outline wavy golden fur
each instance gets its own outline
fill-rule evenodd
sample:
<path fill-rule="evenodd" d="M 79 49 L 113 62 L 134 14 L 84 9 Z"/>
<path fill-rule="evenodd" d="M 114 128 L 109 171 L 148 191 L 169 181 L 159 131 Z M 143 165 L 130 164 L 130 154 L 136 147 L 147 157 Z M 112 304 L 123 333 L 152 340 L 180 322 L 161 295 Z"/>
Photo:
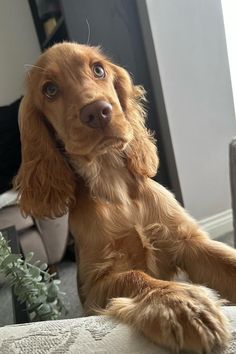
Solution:
<path fill-rule="evenodd" d="M 86 314 L 92 314 L 99 307 L 102 313 L 115 317 L 141 331 L 155 343 L 166 346 L 177 352 L 181 349 L 193 350 L 197 352 L 210 352 L 217 346 L 225 346 L 229 336 L 227 321 L 220 308 L 220 302 L 215 293 L 202 285 L 215 289 L 222 297 L 236 302 L 236 251 L 218 242 L 210 240 L 206 234 L 178 203 L 170 192 L 149 178 L 156 174 L 158 163 L 155 141 L 145 126 L 145 112 L 143 108 L 144 90 L 140 87 L 134 86 L 128 73 L 108 60 L 98 48 L 70 43 L 62 43 L 54 46 L 43 54 L 29 73 L 27 81 L 27 91 L 20 108 L 20 125 L 22 145 L 22 164 L 16 179 L 16 185 L 21 197 L 20 201 L 22 212 L 39 217 L 56 217 L 69 211 L 70 228 L 75 239 L 78 269 L 78 289 Z M 82 109 L 102 99 L 113 107 L 111 121 L 104 127 L 95 129 L 81 122 Z M 174 282 L 173 277 L 180 269 L 185 271 L 191 281 L 197 284 Z M 95 77 L 93 69 L 95 63 L 99 63 L 105 73 L 103 77 Z M 49 98 L 45 92 L 45 86 L 48 82 L 55 86 L 49 87 Z"/>

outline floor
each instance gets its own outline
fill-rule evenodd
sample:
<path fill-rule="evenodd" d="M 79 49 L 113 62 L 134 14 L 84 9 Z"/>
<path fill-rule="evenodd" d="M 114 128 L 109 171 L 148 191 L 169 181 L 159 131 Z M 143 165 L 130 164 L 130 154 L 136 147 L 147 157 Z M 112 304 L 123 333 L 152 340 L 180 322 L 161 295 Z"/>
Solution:
<path fill-rule="evenodd" d="M 73 318 L 82 316 L 82 308 L 77 294 L 76 279 L 76 266 L 75 262 L 68 260 L 64 260 L 59 267 L 59 274 L 61 281 L 61 290 L 67 294 L 67 298 L 70 304 L 70 308 L 68 314 L 62 318 Z M 11 298 L 11 291 L 7 288 L 3 286 L 0 290 L 0 326 L 14 323 L 13 322 L 13 318 Z M 233 247 L 233 233 L 228 233 L 219 238 L 219 241 L 223 242 Z"/>

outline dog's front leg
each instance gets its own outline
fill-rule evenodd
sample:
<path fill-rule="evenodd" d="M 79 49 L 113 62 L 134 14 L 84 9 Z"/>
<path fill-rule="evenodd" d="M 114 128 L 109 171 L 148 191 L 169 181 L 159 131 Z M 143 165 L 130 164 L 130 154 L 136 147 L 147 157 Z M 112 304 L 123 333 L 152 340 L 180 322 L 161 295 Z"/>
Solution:
<path fill-rule="evenodd" d="M 186 213 L 186 212 L 166 189 L 155 183 L 155 198 L 157 214 L 156 220 L 160 223 L 151 225 L 149 232 L 150 238 L 155 240 L 157 250 L 157 259 L 163 258 L 186 271 L 192 282 L 205 285 L 218 291 L 222 297 L 236 303 L 236 250 L 219 242 L 211 240 L 208 236 L 199 226 L 197 222 Z"/>
<path fill-rule="evenodd" d="M 197 230 L 195 235 L 194 235 L 189 239 L 184 241 L 184 250 L 182 260 L 182 267 L 188 274 L 190 278 L 194 283 L 203 284 L 218 291 L 222 297 L 227 299 L 236 304 L 236 250 L 219 242 L 211 240 L 201 231 Z"/>
<path fill-rule="evenodd" d="M 204 287 L 167 281 L 157 280 L 142 272 L 133 270 L 122 273 L 109 275 L 98 281 L 90 291 L 85 303 L 85 307 L 100 305 L 105 308 L 100 313 L 117 318 L 139 330 L 155 343 L 170 348 L 173 352 L 178 353 L 180 349 L 192 350 L 198 353 L 206 352 L 210 353 L 212 349 L 218 346 L 224 346 L 228 339 L 227 321 L 221 312 L 218 301 L 213 293 L 207 291 Z M 105 303 L 102 302 L 106 299 Z"/>

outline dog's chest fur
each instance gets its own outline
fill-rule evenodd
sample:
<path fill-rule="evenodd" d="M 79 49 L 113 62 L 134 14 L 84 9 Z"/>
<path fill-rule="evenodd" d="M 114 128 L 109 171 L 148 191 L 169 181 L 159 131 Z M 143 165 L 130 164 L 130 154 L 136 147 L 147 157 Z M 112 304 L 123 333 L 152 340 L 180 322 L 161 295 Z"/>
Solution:
<path fill-rule="evenodd" d="M 158 216 L 158 210 L 154 193 L 148 183 L 143 189 L 137 188 L 138 197 L 134 198 L 130 197 L 129 186 L 125 186 L 124 193 L 121 200 L 116 199 L 116 194 L 111 195 L 115 200 L 108 200 L 104 198 L 98 193 L 91 195 L 89 188 L 85 186 L 84 189 L 79 191 L 80 195 L 76 206 L 70 214 L 70 225 L 71 231 L 75 238 L 79 276 L 79 285 L 85 297 L 95 282 L 109 273 L 122 272 L 133 269 L 143 270 L 148 274 L 159 278 L 168 279 L 176 270 L 166 261 L 168 256 L 160 250 L 156 241 L 158 232 L 162 238 L 162 235 L 165 231 L 161 224 L 157 224 Z M 111 190 L 124 181 L 119 173 L 113 180 L 109 179 L 110 184 L 104 196 L 107 196 Z M 94 188 L 92 192 L 97 192 Z M 136 189 L 133 185 L 133 191 Z M 130 181 L 127 177 L 125 180 Z"/>

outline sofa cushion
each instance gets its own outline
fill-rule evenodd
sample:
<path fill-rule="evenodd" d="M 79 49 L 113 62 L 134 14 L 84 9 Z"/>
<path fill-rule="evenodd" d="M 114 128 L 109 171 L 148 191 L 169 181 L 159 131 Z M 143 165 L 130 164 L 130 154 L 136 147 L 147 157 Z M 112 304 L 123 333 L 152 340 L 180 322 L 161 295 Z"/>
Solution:
<path fill-rule="evenodd" d="M 33 252 L 34 254 L 33 258 L 32 258 L 31 262 L 34 262 L 38 260 L 42 262 L 43 263 L 47 263 L 48 265 L 49 261 L 46 252 L 45 247 L 39 233 L 36 229 L 37 228 L 30 228 L 23 233 L 21 234 L 19 239 L 22 251 L 25 257 L 29 252 Z"/>
<path fill-rule="evenodd" d="M 18 232 L 28 228 L 34 225 L 34 220 L 30 217 L 24 218 L 21 214 L 19 207 L 16 205 L 12 206 L 9 206 L 4 208 L 0 210 L 0 228 L 2 229 L 11 226 L 15 226 L 15 227 Z"/>
<path fill-rule="evenodd" d="M 18 193 L 12 189 L 12 190 L 7 191 L 2 194 L 0 194 L 0 209 L 1 209 L 8 206 L 13 205 L 17 205 L 18 201 Z"/>
<path fill-rule="evenodd" d="M 47 219 L 49 218 L 41 219 L 35 219 L 35 222 L 40 233 L 43 243 L 47 245 L 46 250 L 47 255 L 49 260 L 50 260 L 50 264 L 55 264 L 61 261 L 62 258 L 65 251 L 66 246 L 68 237 L 68 214 L 61 217 L 54 219 Z"/>

